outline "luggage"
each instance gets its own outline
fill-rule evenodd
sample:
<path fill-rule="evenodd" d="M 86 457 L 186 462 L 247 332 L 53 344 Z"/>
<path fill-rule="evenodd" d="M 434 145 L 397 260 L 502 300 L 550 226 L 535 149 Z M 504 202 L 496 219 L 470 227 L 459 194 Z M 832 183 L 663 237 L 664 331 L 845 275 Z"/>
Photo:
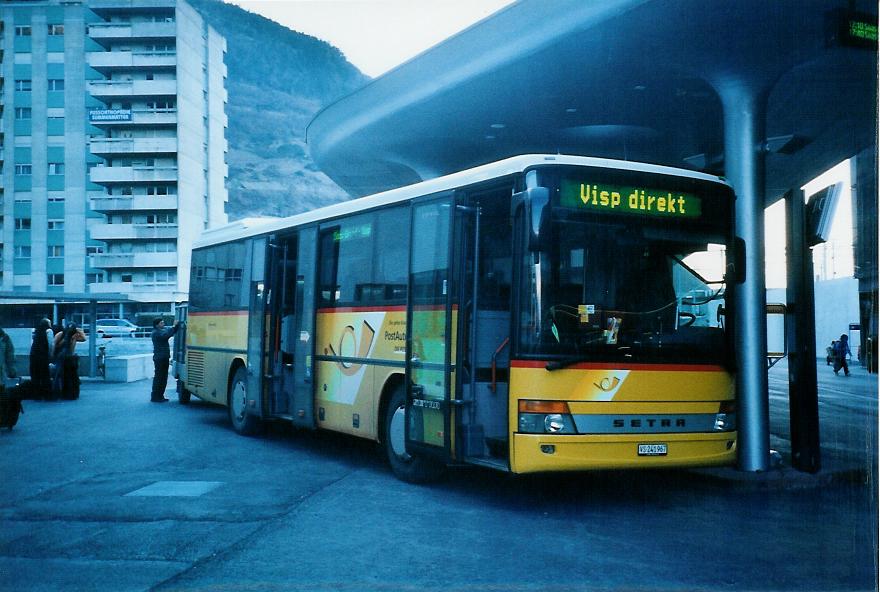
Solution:
<path fill-rule="evenodd" d="M 79 398 L 80 390 L 80 379 L 78 374 L 79 364 L 79 356 L 76 354 L 65 356 L 63 363 L 62 372 L 63 377 L 62 382 L 63 386 L 61 394 L 62 398 L 66 400 L 75 400 Z"/>
<path fill-rule="evenodd" d="M 6 428 L 10 430 L 16 425 L 20 414 L 24 411 L 21 404 L 20 389 L 20 379 L 16 378 L 14 379 L 6 379 L 3 387 L 0 387 L 0 428 Z"/>

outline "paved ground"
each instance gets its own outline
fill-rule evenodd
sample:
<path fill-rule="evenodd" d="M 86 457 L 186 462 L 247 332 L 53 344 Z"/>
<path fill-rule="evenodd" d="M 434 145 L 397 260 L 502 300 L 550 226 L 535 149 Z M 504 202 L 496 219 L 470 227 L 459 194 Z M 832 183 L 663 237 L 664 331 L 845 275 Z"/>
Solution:
<path fill-rule="evenodd" d="M 78 402 L 25 402 L 26 412 L 13 432 L 0 431 L 0 590 L 563 590 L 874 590 L 877 584 L 877 380 L 858 369 L 846 380 L 819 366 L 824 471 L 815 477 L 779 468 L 759 478 L 727 472 L 619 472 L 515 478 L 478 469 L 456 470 L 442 483 L 423 488 L 395 481 L 371 444 L 325 434 L 299 433 L 277 426 L 261 438 L 241 438 L 230 431 L 223 409 L 195 402 L 191 406 L 149 404 L 148 381 L 126 385 L 87 383 Z M 770 371 L 773 444 L 786 458 L 788 429 L 784 365 Z"/>

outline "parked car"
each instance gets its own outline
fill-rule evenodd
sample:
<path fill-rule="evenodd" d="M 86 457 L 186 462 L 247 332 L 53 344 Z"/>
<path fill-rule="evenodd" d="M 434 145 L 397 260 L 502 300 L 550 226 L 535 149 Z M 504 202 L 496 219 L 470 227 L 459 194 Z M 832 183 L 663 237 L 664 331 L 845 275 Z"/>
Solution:
<path fill-rule="evenodd" d="M 128 337 L 133 337 L 139 329 L 138 326 L 124 319 L 98 319 L 96 322 L 96 332 L 98 337 L 115 337 L 119 336 Z"/>

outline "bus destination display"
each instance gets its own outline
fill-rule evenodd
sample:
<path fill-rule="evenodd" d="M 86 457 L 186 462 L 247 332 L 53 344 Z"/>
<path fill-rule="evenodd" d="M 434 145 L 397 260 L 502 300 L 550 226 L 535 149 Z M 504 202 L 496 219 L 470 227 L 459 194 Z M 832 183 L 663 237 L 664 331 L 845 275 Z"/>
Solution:
<path fill-rule="evenodd" d="M 701 216 L 701 199 L 694 194 L 677 191 L 671 191 L 647 187 L 627 186 L 577 181 L 572 179 L 562 179 L 560 187 L 560 206 L 570 208 L 591 210 L 600 213 L 634 214 L 653 217 L 682 218 L 697 218 Z"/>

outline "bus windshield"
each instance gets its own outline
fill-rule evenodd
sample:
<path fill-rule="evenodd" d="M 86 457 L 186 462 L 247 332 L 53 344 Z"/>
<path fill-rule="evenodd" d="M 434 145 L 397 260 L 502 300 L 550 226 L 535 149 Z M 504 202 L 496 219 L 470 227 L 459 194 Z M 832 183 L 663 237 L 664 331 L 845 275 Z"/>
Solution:
<path fill-rule="evenodd" d="M 636 363 L 725 363 L 729 353 L 724 333 L 723 305 L 727 288 L 724 281 L 727 238 L 721 228 L 715 232 L 653 222 L 578 216 L 554 217 L 547 230 L 550 239 L 542 251 L 525 253 L 520 294 L 520 354 L 556 359 L 555 367 L 582 361 L 618 361 Z"/>

